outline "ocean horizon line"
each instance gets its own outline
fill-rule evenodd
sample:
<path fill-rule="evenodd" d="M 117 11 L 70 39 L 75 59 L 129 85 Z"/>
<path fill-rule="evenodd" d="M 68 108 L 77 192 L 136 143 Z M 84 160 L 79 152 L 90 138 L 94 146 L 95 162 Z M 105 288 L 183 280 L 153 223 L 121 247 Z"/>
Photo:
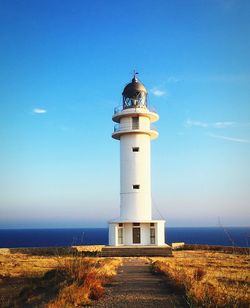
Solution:
<path fill-rule="evenodd" d="M 96 227 L 83 226 L 79 227 L 0 227 L 0 230 L 42 230 L 46 229 L 47 230 L 53 230 L 72 229 L 108 229 L 108 225 L 107 227 Z M 238 226 L 228 225 L 225 225 L 221 226 L 166 226 L 165 229 L 176 228 L 200 228 L 198 229 L 205 228 L 216 228 L 220 229 L 231 228 L 250 228 L 250 226 Z"/>

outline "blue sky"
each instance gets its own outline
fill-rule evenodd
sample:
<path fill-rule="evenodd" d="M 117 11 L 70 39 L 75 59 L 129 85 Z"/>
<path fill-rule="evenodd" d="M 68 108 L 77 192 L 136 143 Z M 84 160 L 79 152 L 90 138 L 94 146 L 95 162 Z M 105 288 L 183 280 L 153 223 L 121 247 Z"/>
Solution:
<path fill-rule="evenodd" d="M 154 214 L 161 213 L 169 226 L 218 226 L 218 217 L 224 226 L 249 226 L 250 214 L 250 2 L 246 0 L 174 0 L 114 1 L 88 0 L 82 1 L 0 0 L 0 85 L 1 89 L 0 102 L 0 228 L 17 227 L 104 227 L 107 221 L 119 216 L 119 143 L 111 138 L 113 127 L 111 119 L 114 107 L 121 104 L 121 93 L 125 84 L 130 80 L 134 69 L 140 72 L 139 77 L 149 91 L 149 103 L 157 109 L 160 117 L 157 127 L 160 134 L 158 140 L 152 142 L 152 186 Z"/>

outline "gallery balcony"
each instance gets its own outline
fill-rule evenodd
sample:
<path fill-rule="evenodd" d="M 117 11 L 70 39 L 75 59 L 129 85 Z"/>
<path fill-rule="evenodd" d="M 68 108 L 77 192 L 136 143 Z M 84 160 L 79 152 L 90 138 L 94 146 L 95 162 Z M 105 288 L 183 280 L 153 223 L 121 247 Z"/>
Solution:
<path fill-rule="evenodd" d="M 114 127 L 114 131 L 112 134 L 112 138 L 116 139 L 120 139 L 120 136 L 126 134 L 135 134 L 133 133 L 141 134 L 145 134 L 149 135 L 151 139 L 154 139 L 158 137 L 158 132 L 156 128 L 151 124 L 149 128 L 146 128 L 138 125 L 134 126 L 135 125 L 130 125 L 116 124 Z"/>
<path fill-rule="evenodd" d="M 132 107 L 124 109 L 122 105 L 121 106 L 117 106 L 114 110 L 114 115 L 113 113 L 112 119 L 113 121 L 119 123 L 121 118 L 124 117 L 129 116 L 133 117 L 134 116 L 145 116 L 149 118 L 151 122 L 155 122 L 159 120 L 159 116 L 156 111 L 155 108 L 151 107 L 147 107 L 143 106 Z"/>

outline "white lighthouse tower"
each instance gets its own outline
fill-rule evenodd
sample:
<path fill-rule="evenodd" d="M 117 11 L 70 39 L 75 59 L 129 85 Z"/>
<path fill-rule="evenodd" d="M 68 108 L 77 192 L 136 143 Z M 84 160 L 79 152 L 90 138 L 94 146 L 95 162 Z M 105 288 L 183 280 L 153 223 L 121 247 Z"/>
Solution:
<path fill-rule="evenodd" d="M 151 125 L 152 122 L 158 121 L 159 117 L 157 113 L 149 108 L 147 102 L 147 91 L 143 84 L 138 80 L 135 74 L 131 82 L 124 87 L 123 94 L 123 104 L 115 109 L 112 119 L 116 123 L 112 137 L 120 141 L 120 218 L 109 222 L 109 245 L 115 246 L 126 245 L 141 245 L 146 246 L 150 245 L 159 246 L 165 245 L 165 220 L 152 220 L 151 187 L 151 160 L 150 156 L 151 140 L 158 137 L 158 133 Z"/>

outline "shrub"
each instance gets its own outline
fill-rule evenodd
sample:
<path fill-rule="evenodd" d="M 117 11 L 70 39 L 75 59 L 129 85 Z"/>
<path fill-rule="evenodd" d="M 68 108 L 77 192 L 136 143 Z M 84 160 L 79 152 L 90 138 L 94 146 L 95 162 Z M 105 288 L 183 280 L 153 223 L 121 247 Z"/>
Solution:
<path fill-rule="evenodd" d="M 86 305 L 91 303 L 91 300 L 97 300 L 103 296 L 104 292 L 104 284 L 109 281 L 112 276 L 116 274 L 116 269 L 121 263 L 120 259 L 107 259 L 85 258 L 78 256 L 64 260 L 64 264 L 60 263 L 60 268 L 63 268 L 68 274 L 69 279 L 68 283 L 65 287 L 61 289 L 56 299 L 51 302 L 46 306 L 49 308 L 53 308 L 66 307 Z"/>
<path fill-rule="evenodd" d="M 206 273 L 204 269 L 200 268 L 197 268 L 194 272 L 194 273 L 193 277 L 195 281 L 201 281 L 205 275 L 205 273 Z"/>

